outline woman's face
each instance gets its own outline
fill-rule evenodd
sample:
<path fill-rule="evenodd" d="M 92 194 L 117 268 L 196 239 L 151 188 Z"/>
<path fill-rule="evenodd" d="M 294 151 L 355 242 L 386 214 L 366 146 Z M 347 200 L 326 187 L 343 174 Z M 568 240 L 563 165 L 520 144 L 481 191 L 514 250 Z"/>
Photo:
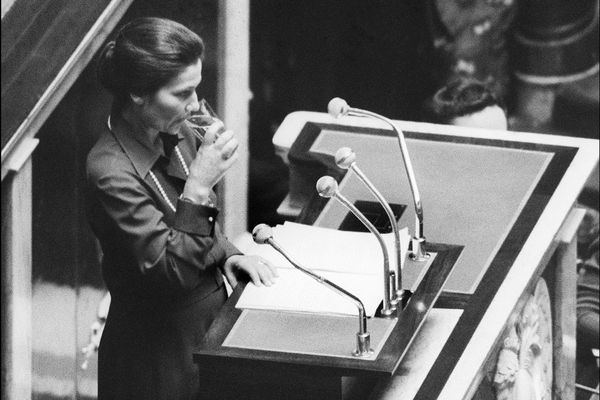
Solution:
<path fill-rule="evenodd" d="M 162 132 L 177 133 L 181 127 L 185 119 L 189 116 L 191 112 L 196 111 L 199 107 L 196 89 L 200 83 L 202 78 L 202 63 L 200 59 L 196 63 L 187 67 L 178 75 L 152 95 L 142 96 L 143 103 L 141 109 L 142 117 L 146 126 Z"/>

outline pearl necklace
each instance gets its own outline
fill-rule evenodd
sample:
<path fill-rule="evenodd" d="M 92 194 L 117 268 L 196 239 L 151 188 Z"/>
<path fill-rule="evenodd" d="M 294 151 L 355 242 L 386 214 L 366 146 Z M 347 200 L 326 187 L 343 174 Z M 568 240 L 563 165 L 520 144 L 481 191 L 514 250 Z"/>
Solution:
<path fill-rule="evenodd" d="M 159 192 L 173 212 L 176 212 L 176 208 L 167 196 L 166 192 L 154 173 L 150 169 L 149 173 L 153 181 L 158 188 Z M 174 149 L 177 156 L 178 160 L 184 171 L 186 176 L 189 176 L 189 169 L 177 145 L 174 148 Z M 110 114 L 107 120 L 107 126 L 112 133 Z"/>
<path fill-rule="evenodd" d="M 168 197 L 164 189 L 154 173 L 150 169 L 149 173 L 153 181 L 157 187 L 161 195 L 164 199 L 173 212 L 177 212 L 175 207 Z M 174 147 L 177 157 L 186 175 L 189 176 L 189 170 L 187 166 L 177 145 Z"/>

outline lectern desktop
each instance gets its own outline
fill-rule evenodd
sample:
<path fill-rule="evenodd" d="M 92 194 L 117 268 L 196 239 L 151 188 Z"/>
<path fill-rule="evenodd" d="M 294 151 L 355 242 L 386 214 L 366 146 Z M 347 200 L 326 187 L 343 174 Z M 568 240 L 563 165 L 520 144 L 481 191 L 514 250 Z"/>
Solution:
<path fill-rule="evenodd" d="M 507 359 L 528 370 L 534 390 L 569 398 L 574 394 L 575 286 L 575 231 L 582 214 L 573 208 L 577 197 L 598 160 L 598 141 L 527 133 L 498 131 L 397 121 L 398 128 L 403 129 L 423 202 L 426 249 L 437 254 L 431 264 L 406 263 L 404 273 L 410 277 L 424 268 L 427 275 L 382 345 L 377 360 L 362 360 L 225 346 L 224 342 L 244 311 L 234 308 L 235 293 L 194 355 L 204 379 L 217 382 L 212 390 L 218 393 L 219 385 L 239 375 L 239 398 L 244 398 L 245 385 L 255 378 L 259 385 L 272 386 L 273 398 L 304 398 L 297 393 L 310 393 L 311 398 L 365 398 L 468 399 L 477 394 L 491 396 L 512 389 L 515 379 L 506 372 Z M 357 117 L 332 118 L 326 113 L 296 112 L 287 116 L 274 137 L 275 148 L 289 159 L 291 183 L 289 201 L 280 209 L 289 215 L 297 214 L 298 222 L 337 229 L 349 228 L 348 212 L 335 202 L 316 196 L 313 183 L 324 174 L 335 177 L 346 197 L 373 214 L 373 198 L 351 171 L 338 169 L 332 157 L 341 146 L 354 149 L 358 164 L 399 214 L 399 225 L 414 229 L 415 214 L 396 136 L 381 122 Z M 436 328 L 443 315 L 451 316 L 452 323 Z M 435 318 L 427 318 L 433 301 Z M 444 285 L 441 294 L 435 288 Z M 526 351 L 535 345 L 535 353 Z"/>

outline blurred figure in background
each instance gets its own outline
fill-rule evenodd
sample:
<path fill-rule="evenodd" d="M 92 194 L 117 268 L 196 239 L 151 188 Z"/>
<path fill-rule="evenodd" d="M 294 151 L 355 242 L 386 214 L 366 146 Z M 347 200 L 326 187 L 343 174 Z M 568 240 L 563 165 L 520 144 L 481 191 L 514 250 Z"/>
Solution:
<path fill-rule="evenodd" d="M 507 118 L 504 104 L 500 97 L 493 91 L 489 85 L 473 78 L 459 77 L 453 79 L 446 85 L 437 91 L 425 104 L 424 111 L 425 121 L 429 122 L 462 126 L 506 130 L 508 126 Z"/>
<path fill-rule="evenodd" d="M 592 388 L 598 388 L 598 355 L 593 353 L 600 347 L 600 286 L 599 247 L 600 215 L 597 209 L 584 206 L 586 210 L 586 214 L 579 228 L 577 237 L 578 243 L 578 272 L 576 313 L 577 311 L 577 363 L 576 382 Z M 582 390 L 577 390 L 577 399 L 591 399 L 589 393 Z"/>
<path fill-rule="evenodd" d="M 489 81 L 493 91 L 503 98 L 508 98 L 511 75 L 509 61 L 508 43 L 517 10 L 516 0 L 427 0 L 428 16 L 428 27 L 433 47 L 433 57 L 430 62 L 433 68 L 432 75 L 436 87 L 440 87 L 450 81 L 453 76 L 460 75 L 488 82 Z"/>

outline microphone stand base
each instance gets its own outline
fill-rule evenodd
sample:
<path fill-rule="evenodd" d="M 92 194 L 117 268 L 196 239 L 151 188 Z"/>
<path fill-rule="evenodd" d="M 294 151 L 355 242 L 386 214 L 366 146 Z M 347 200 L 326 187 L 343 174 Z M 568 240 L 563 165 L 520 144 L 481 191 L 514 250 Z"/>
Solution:
<path fill-rule="evenodd" d="M 396 291 L 395 295 L 396 295 L 395 301 L 399 309 L 402 310 L 405 308 L 412 295 L 412 291 L 403 289 L 401 290 Z"/>
<path fill-rule="evenodd" d="M 375 353 L 374 352 L 373 349 L 369 349 L 369 350 L 363 353 L 364 352 L 359 352 L 358 349 L 352 352 L 352 355 L 355 357 L 368 357 Z"/>
<path fill-rule="evenodd" d="M 425 237 L 416 238 L 418 237 L 413 237 L 411 244 L 412 248 L 408 258 L 412 261 L 419 262 L 426 261 L 430 256 L 424 249 L 425 241 Z"/>
<path fill-rule="evenodd" d="M 366 333 L 356 333 L 357 339 L 357 347 L 352 353 L 353 356 L 358 357 L 368 357 L 374 353 L 373 349 L 371 349 L 370 344 L 370 333 L 366 332 Z"/>
<path fill-rule="evenodd" d="M 380 315 L 384 318 L 390 318 L 394 317 L 396 312 L 396 307 L 388 309 L 383 309 L 380 311 Z"/>

